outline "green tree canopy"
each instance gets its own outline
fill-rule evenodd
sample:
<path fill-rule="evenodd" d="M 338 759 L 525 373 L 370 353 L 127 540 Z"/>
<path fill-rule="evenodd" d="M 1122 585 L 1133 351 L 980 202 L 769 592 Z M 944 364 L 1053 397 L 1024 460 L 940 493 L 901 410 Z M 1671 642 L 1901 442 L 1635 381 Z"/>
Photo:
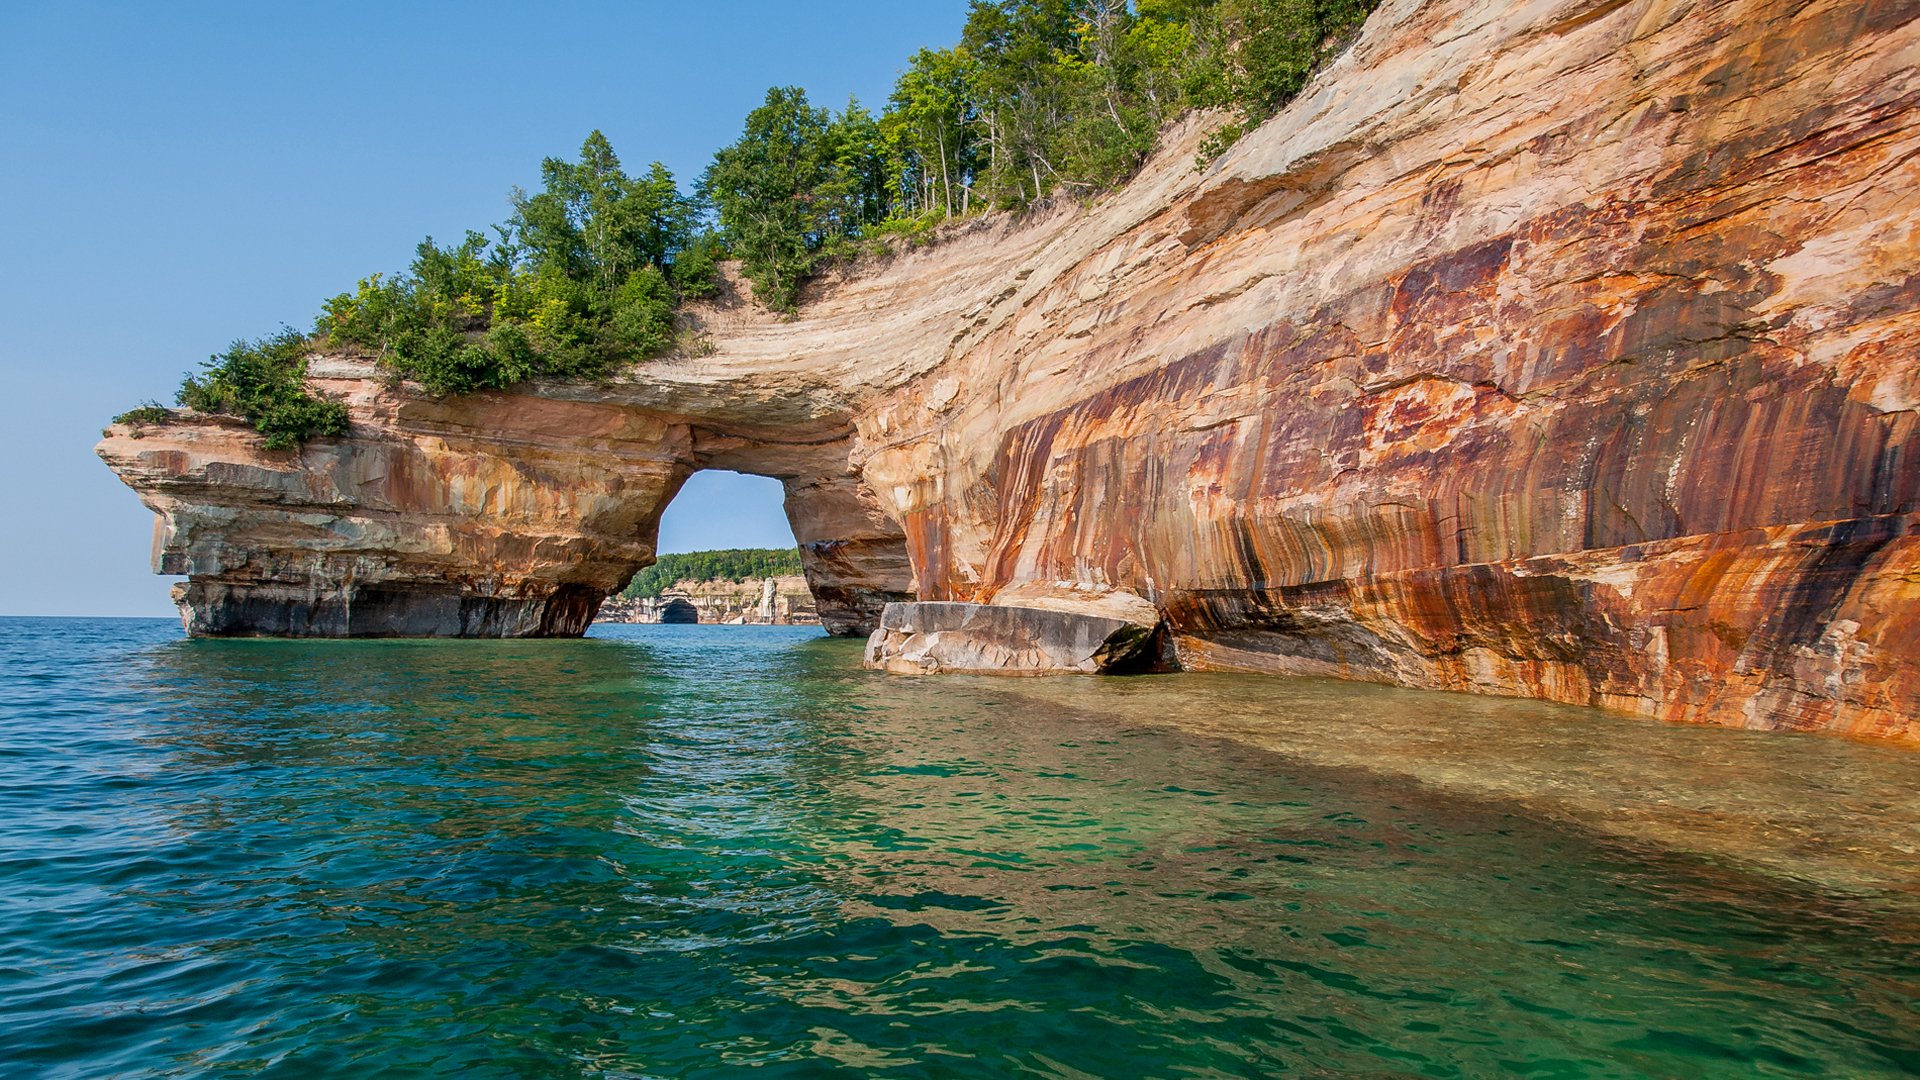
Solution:
<path fill-rule="evenodd" d="M 699 185 L 699 192 L 713 204 L 733 254 L 739 256 L 761 302 L 777 310 L 792 309 L 799 286 L 812 273 L 827 242 L 857 222 L 858 178 L 843 165 L 830 112 L 811 106 L 804 91 L 795 87 L 773 87 L 767 93 L 764 104 L 749 113 L 740 139 L 718 152 Z"/>
<path fill-rule="evenodd" d="M 972 0 L 956 46 L 915 53 L 878 116 L 852 100 L 839 114 L 812 105 L 800 87 L 774 87 L 747 117 L 738 140 L 718 151 L 689 199 L 659 162 L 630 176 L 601 131 L 589 133 L 575 160 L 545 159 L 538 192 L 512 191 L 509 220 L 445 246 L 427 237 L 404 273 L 372 275 L 325 303 L 313 337 L 329 347 L 361 350 L 437 394 L 502 389 L 535 377 L 598 379 L 674 346 L 678 303 L 715 292 L 721 255 L 737 256 L 761 303 L 791 311 L 804 284 L 824 262 L 889 237 L 918 238 L 946 219 L 990 208 L 1017 209 L 1061 194 L 1088 195 L 1120 183 L 1145 159 L 1166 121 L 1191 107 L 1222 108 L 1233 118 L 1208 143 L 1209 155 L 1278 111 L 1358 28 L 1379 0 Z M 342 428 L 345 412 L 304 390 L 304 356 L 314 341 L 284 335 L 235 344 L 182 386 L 183 405 L 247 418 L 278 447 Z M 166 410 L 149 408 L 126 414 L 157 423 Z"/>
<path fill-rule="evenodd" d="M 673 344 L 677 284 L 698 295 L 709 291 L 714 268 L 710 255 L 679 263 L 678 256 L 696 244 L 697 206 L 679 191 L 670 172 L 656 161 L 643 177 L 628 176 L 603 133 L 590 133 L 574 162 L 549 157 L 542 165 L 543 188 L 534 195 L 515 189 L 510 220 L 494 228 L 495 240 L 471 230 L 460 244 L 441 248 L 430 237 L 422 243 L 408 272 L 388 278 L 376 275 L 329 301 L 316 329 L 331 345 L 369 349 L 392 369 L 442 394 L 501 388 L 538 376 L 600 378 L 627 362 L 659 354 Z"/>
<path fill-rule="evenodd" d="M 805 279 L 858 238 L 918 234 L 940 220 L 989 208 L 1017 209 L 1059 194 L 1088 195 L 1120 183 L 1146 158 L 1167 120 L 1195 106 L 1224 109 L 1233 118 L 1208 145 L 1215 154 L 1247 128 L 1273 115 L 1362 23 L 1376 0 L 972 0 L 957 46 L 916 52 L 902 72 L 880 117 L 853 103 L 838 116 L 812 106 L 798 87 L 775 87 L 749 116 L 739 140 L 718 152 L 699 189 L 717 212 L 721 235 L 768 307 L 790 310 Z"/>
<path fill-rule="evenodd" d="M 638 572 L 621 595 L 628 598 L 657 596 L 679 582 L 688 581 L 702 583 L 718 581 L 747 582 L 772 577 L 799 575 L 802 571 L 798 548 L 777 549 L 731 549 L 663 555 L 652 565 Z"/>

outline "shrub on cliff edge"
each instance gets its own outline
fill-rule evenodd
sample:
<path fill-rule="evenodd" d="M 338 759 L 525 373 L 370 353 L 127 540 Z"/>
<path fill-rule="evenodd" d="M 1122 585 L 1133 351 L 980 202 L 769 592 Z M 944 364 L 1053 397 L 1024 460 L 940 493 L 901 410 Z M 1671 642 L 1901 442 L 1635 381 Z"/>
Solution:
<path fill-rule="evenodd" d="M 348 414 L 343 404 L 311 394 L 305 387 L 309 339 L 288 327 L 280 333 L 253 341 L 237 340 L 224 352 L 208 358 L 199 374 L 186 376 L 177 395 L 178 403 L 198 412 L 234 416 L 250 422 L 265 438 L 266 449 L 287 450 L 312 437 L 345 435 L 348 425 Z"/>
<path fill-rule="evenodd" d="M 539 193 L 514 190 L 512 218 L 494 228 L 496 240 L 470 230 L 459 244 L 440 246 L 430 237 L 418 245 L 412 266 L 403 274 L 372 276 L 326 302 L 315 332 L 332 346 L 369 352 L 394 375 L 414 380 L 438 396 L 508 388 L 532 378 L 605 379 L 627 363 L 660 355 L 676 344 L 675 310 L 680 298 L 713 292 L 713 245 L 694 242 L 696 208 L 680 193 L 670 172 L 657 162 L 641 175 L 627 175 L 604 134 L 593 131 L 575 160 L 545 159 Z"/>
<path fill-rule="evenodd" d="M 139 425 L 164 423 L 172 417 L 172 411 L 155 401 L 150 400 L 138 406 L 113 417 L 111 423 L 116 424 Z"/>

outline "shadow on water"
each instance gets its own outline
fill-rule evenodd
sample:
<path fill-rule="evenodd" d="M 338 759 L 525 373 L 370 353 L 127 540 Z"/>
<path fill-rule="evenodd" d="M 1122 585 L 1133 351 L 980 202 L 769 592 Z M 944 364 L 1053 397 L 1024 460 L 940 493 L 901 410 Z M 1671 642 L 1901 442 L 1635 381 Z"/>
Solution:
<path fill-rule="evenodd" d="M 858 671 L 858 646 L 782 629 L 616 627 L 575 643 L 105 641 L 68 669 L 30 668 L 36 687 L 0 699 L 38 734 L 0 741 L 0 771 L 67 768 L 76 742 L 97 766 L 7 798 L 6 850 L 35 902 L 0 905 L 0 1056 L 37 1071 L 308 1074 L 389 1071 L 494 1076 L 869 1076 L 1443 1076 L 1902 1075 L 1920 1071 L 1920 904 L 1899 888 L 1832 887 L 1710 851 L 1645 842 L 1555 784 L 1571 766 L 1618 767 L 1567 749 L 1620 721 L 1597 714 L 1498 712 L 1493 723 L 1527 733 L 1518 762 L 1406 747 L 1415 728 L 1376 722 L 1373 769 L 1329 749 L 1298 713 L 1417 711 L 1425 728 L 1446 727 L 1453 698 L 1296 686 L 1306 698 L 1190 676 L 1122 683 L 894 679 Z M 1178 720 L 1219 733 L 1262 712 L 1286 753 L 1164 726 Z M 1920 774 L 1889 755 L 1884 782 Z"/>

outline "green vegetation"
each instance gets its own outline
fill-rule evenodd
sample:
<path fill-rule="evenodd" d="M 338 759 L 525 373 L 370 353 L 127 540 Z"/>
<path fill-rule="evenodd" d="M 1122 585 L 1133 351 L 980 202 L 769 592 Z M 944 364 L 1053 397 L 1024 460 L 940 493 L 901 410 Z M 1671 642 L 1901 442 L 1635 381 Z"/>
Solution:
<path fill-rule="evenodd" d="M 642 178 L 627 175 L 605 137 L 595 130 L 583 145 L 577 163 L 548 158 L 542 165 L 543 190 L 533 195 L 514 190 L 510 220 L 494 227 L 495 240 L 470 230 L 456 246 L 424 239 L 406 273 L 362 278 L 355 290 L 326 300 L 312 336 L 290 331 L 256 342 L 240 342 L 208 362 L 180 391 L 179 403 L 201 412 L 241 416 L 266 435 L 268 449 L 286 449 L 311 436 L 345 433 L 345 408 L 304 391 L 306 355 L 317 346 L 369 353 L 397 377 L 413 379 L 435 395 L 507 388 L 535 377 L 606 378 L 624 363 L 660 354 L 675 344 L 674 310 L 682 297 L 709 295 L 716 286 L 717 240 L 696 234 L 699 210 L 658 162 Z"/>
<path fill-rule="evenodd" d="M 654 597 L 681 581 L 708 582 L 724 580 L 735 582 L 753 581 L 771 577 L 796 575 L 802 573 L 799 553 L 796 548 L 780 549 L 732 549 L 660 556 L 655 564 L 639 572 L 620 595 L 627 598 Z"/>
<path fill-rule="evenodd" d="M 305 354 L 316 347 L 356 351 L 438 395 L 504 389 L 533 378 L 605 379 L 627 364 L 679 348 L 698 355 L 711 344 L 675 325 L 678 304 L 716 292 L 720 259 L 737 257 L 760 303 L 791 312 L 803 285 L 828 261 L 929 239 L 942 221 L 990 210 L 1016 210 L 1060 195 L 1087 196 L 1121 183 L 1146 158 L 1166 121 L 1194 107 L 1222 109 L 1232 118 L 1206 144 L 1209 156 L 1279 109 L 1356 30 L 1379 0 L 972 0 L 958 45 L 915 53 L 878 116 L 854 101 L 837 113 L 813 106 L 799 87 L 774 87 L 686 197 L 662 164 L 630 176 L 601 132 L 590 133 L 575 161 L 545 160 L 539 193 L 512 192 L 509 220 L 447 246 L 424 239 L 406 272 L 373 275 L 326 302 L 310 338 L 291 332 L 235 345 L 185 381 L 178 402 L 198 411 L 234 415 L 252 422 L 273 449 L 346 430 L 344 408 L 304 390 Z M 133 410 L 124 417 L 160 423 L 166 410 Z"/>
<path fill-rule="evenodd" d="M 720 151 L 700 183 L 700 196 L 716 210 L 721 234 L 767 307 L 791 310 L 800 285 L 825 262 L 855 252 L 854 240 L 924 236 L 937 222 L 989 209 L 1018 209 L 1061 194 L 1086 196 L 1119 184 L 1145 160 L 1166 121 L 1195 106 L 1225 109 L 1233 119 L 1208 141 L 1207 155 L 1217 154 L 1244 130 L 1273 115 L 1358 28 L 1379 0 L 973 0 L 958 46 L 919 51 L 899 78 L 884 112 L 877 117 L 853 101 L 838 115 L 810 105 L 802 89 L 776 86 L 749 116 L 739 141 Z"/>
<path fill-rule="evenodd" d="M 1193 104 L 1229 109 L 1237 119 L 1212 135 L 1202 157 L 1218 155 L 1245 131 L 1272 117 L 1301 91 L 1314 71 L 1350 42 L 1380 0 L 1223 0 L 1193 22 L 1195 48 L 1186 78 Z"/>
<path fill-rule="evenodd" d="M 117 415 L 112 420 L 112 424 L 127 424 L 136 425 L 165 422 L 173 416 L 172 411 L 155 401 L 150 400 L 137 407 Z"/>
<path fill-rule="evenodd" d="M 575 163 L 549 158 L 542 165 L 543 190 L 534 195 L 515 190 L 510 221 L 495 227 L 496 240 L 470 230 L 460 244 L 442 247 L 429 238 L 421 243 L 410 271 L 390 278 L 375 275 L 328 301 L 315 329 L 330 347 L 368 350 L 395 374 L 415 380 L 437 395 L 507 388 L 536 376 L 595 379 L 608 376 L 624 363 L 661 354 L 675 344 L 674 310 L 681 296 L 711 293 L 716 263 L 711 240 L 695 246 L 697 207 L 680 193 L 671 173 L 656 161 L 642 178 L 627 175 L 607 139 L 596 130 L 586 140 Z"/>
<path fill-rule="evenodd" d="M 343 435 L 347 429 L 347 411 L 341 403 L 316 397 L 305 389 L 308 349 L 307 338 L 288 327 L 278 334 L 251 342 L 238 340 L 223 353 L 212 356 L 203 365 L 202 374 L 186 376 L 178 393 L 178 402 L 198 412 L 233 415 L 250 422 L 265 438 L 264 446 L 272 451 L 290 449 L 308 437 Z"/>

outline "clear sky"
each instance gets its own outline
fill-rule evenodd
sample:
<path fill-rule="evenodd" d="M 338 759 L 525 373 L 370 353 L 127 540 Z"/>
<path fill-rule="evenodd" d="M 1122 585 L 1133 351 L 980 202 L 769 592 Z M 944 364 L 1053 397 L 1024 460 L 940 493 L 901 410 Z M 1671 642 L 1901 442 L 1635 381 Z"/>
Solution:
<path fill-rule="evenodd" d="M 420 237 L 452 238 L 503 219 L 509 186 L 536 187 L 543 156 L 572 156 L 590 129 L 601 128 L 630 168 L 662 160 L 687 186 L 773 84 L 804 85 L 815 103 L 840 107 L 851 93 L 878 107 L 911 52 L 957 39 L 965 0 L 713 0 L 707 3 L 388 3 L 271 4 L 255 3 L 0 3 L 0 567 L 0 614 L 171 615 L 167 582 L 148 570 L 152 517 L 91 453 L 105 419 L 146 399 L 170 400 L 182 374 L 235 338 L 310 324 L 320 301 L 373 271 L 403 268 Z M 701 473 L 670 508 L 661 539 L 664 551 L 791 543 L 772 480 Z"/>

